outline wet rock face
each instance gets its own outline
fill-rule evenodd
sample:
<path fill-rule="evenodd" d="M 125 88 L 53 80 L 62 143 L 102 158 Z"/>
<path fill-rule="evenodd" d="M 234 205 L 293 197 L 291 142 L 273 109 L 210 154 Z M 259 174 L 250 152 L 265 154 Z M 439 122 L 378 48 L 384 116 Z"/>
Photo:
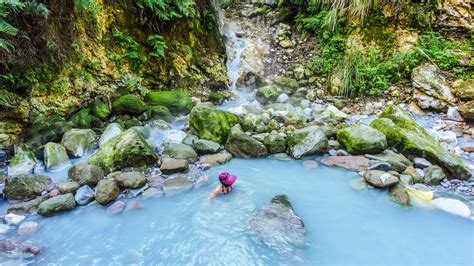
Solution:
<path fill-rule="evenodd" d="M 51 198 L 45 201 L 40 204 L 38 210 L 38 214 L 42 215 L 43 216 L 50 216 L 73 209 L 76 205 L 73 194 L 71 193 L 67 193 L 69 194 L 59 195 Z"/>
<path fill-rule="evenodd" d="M 81 157 L 85 155 L 88 151 L 92 150 L 93 147 L 96 140 L 97 135 L 93 130 L 89 129 L 72 129 L 64 134 L 61 143 L 66 149 L 67 153 L 71 156 L 76 157 Z"/>
<path fill-rule="evenodd" d="M 267 155 L 268 152 L 266 146 L 260 142 L 246 134 L 243 131 L 240 125 L 235 125 L 231 130 L 225 147 L 228 152 L 237 157 L 245 158 L 260 157 Z"/>
<path fill-rule="evenodd" d="M 106 205 L 114 201 L 118 198 L 120 191 L 119 187 L 115 181 L 113 180 L 102 180 L 97 184 L 95 192 L 95 198 L 98 203 L 102 205 Z"/>
<path fill-rule="evenodd" d="M 196 150 L 198 154 L 214 154 L 218 152 L 220 148 L 220 144 L 212 141 L 206 140 L 202 140 L 198 139 L 200 140 L 194 140 L 192 145 L 195 150 Z"/>
<path fill-rule="evenodd" d="M 99 140 L 99 146 L 101 146 L 111 139 L 119 135 L 123 132 L 123 129 L 121 125 L 117 123 L 110 123 L 105 129 L 101 136 Z"/>
<path fill-rule="evenodd" d="M 277 195 L 271 200 L 270 204 L 263 208 L 256 211 L 250 221 L 250 228 L 260 240 L 270 247 L 274 248 L 278 248 L 290 246 L 300 246 L 305 244 L 305 231 L 304 224 L 301 218 L 294 212 L 293 208 L 286 195 Z"/>
<path fill-rule="evenodd" d="M 312 126 L 297 130 L 288 136 L 287 143 L 293 157 L 299 159 L 304 156 L 308 156 L 323 152 L 328 149 L 328 140 L 326 136 L 320 127 L 316 126 Z"/>
<path fill-rule="evenodd" d="M 172 158 L 178 159 L 193 160 L 197 158 L 198 156 L 197 154 L 192 147 L 184 144 L 176 143 L 170 143 L 164 148 L 164 153 Z"/>
<path fill-rule="evenodd" d="M 200 138 L 216 142 L 221 144 L 225 142 L 230 131 L 232 127 L 240 122 L 240 118 L 235 115 L 231 113 L 216 109 L 212 104 L 200 104 L 193 108 L 190 114 L 190 119 L 189 123 L 191 132 Z"/>
<path fill-rule="evenodd" d="M 345 146 L 350 153 L 355 155 L 368 153 L 373 154 L 379 153 L 383 151 L 387 148 L 387 141 L 385 135 L 377 130 L 368 126 L 364 125 L 359 125 L 357 126 L 353 126 L 339 130 L 337 134 L 337 138 L 340 143 Z"/>
<path fill-rule="evenodd" d="M 12 176 L 7 179 L 5 187 L 3 191 L 7 199 L 12 200 L 24 200 L 33 198 L 40 195 L 52 181 L 50 177 L 42 175 L 24 174 L 26 175 L 22 175 Z"/>
<path fill-rule="evenodd" d="M 403 154 L 410 158 L 417 157 L 421 157 L 425 158 L 429 161 L 442 167 L 454 178 L 461 179 L 468 179 L 471 175 L 470 171 L 463 163 L 460 158 L 444 149 L 439 143 L 430 136 L 426 130 L 425 130 L 399 108 L 394 106 L 388 106 L 380 116 L 371 123 L 371 126 L 377 129 L 385 135 L 389 144 L 398 147 Z"/>
<path fill-rule="evenodd" d="M 24 257 L 28 257 L 40 254 L 43 248 L 39 245 L 33 244 L 27 242 L 23 242 L 19 240 L 13 239 L 2 239 L 4 240 L 0 240 L 0 251 L 5 254 L 11 257 L 18 258 Z"/>
<path fill-rule="evenodd" d="M 425 183 L 433 185 L 439 185 L 440 183 L 446 176 L 442 169 L 438 166 L 437 165 L 433 165 L 428 167 L 423 170 L 425 175 L 424 176 Z"/>
<path fill-rule="evenodd" d="M 189 168 L 187 160 L 182 159 L 164 158 L 162 161 L 160 168 L 161 172 L 165 174 L 170 174 L 184 172 L 188 172 Z"/>

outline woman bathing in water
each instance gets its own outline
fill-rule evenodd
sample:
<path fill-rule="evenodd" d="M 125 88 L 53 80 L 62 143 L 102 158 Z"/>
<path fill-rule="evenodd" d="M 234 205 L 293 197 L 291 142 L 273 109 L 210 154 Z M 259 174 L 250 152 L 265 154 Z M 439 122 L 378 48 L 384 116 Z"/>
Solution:
<path fill-rule="evenodd" d="M 234 184 L 237 178 L 237 176 L 232 175 L 227 172 L 223 172 L 219 174 L 219 178 L 220 184 L 217 185 L 210 195 L 210 199 L 220 195 L 225 195 L 229 193 L 233 190 Z"/>

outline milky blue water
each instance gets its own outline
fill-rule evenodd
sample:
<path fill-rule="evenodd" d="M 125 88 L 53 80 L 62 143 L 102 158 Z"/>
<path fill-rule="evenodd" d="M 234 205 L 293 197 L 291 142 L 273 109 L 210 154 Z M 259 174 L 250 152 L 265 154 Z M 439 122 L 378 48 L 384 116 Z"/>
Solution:
<path fill-rule="evenodd" d="M 90 265 L 126 264 L 174 264 L 221 265 L 290 264 L 313 265 L 474 265 L 474 223 L 470 220 L 439 211 L 416 207 L 404 208 L 392 202 L 386 192 L 372 189 L 356 190 L 351 185 L 357 174 L 340 169 L 321 166 L 317 169 L 305 169 L 301 161 L 280 161 L 268 159 L 244 160 L 235 158 L 229 164 L 211 169 L 208 174 L 215 180 L 219 171 L 226 170 L 238 175 L 236 189 L 229 195 L 208 201 L 208 193 L 216 183 L 206 185 L 186 193 L 143 200 L 141 209 L 132 209 L 115 216 L 107 215 L 104 206 L 83 207 L 62 215 L 40 220 L 40 229 L 28 241 L 44 244 L 45 252 L 31 262 L 44 264 L 48 263 Z M 275 194 L 286 193 L 297 212 L 306 223 L 307 245 L 300 247 L 285 246 L 277 249 L 269 248 L 249 231 L 249 220 L 256 209 L 264 207 Z"/>

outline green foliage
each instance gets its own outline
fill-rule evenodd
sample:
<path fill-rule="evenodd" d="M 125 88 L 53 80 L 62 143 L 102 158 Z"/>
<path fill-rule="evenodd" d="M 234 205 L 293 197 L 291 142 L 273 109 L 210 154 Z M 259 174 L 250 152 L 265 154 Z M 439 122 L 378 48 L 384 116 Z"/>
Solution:
<path fill-rule="evenodd" d="M 100 11 L 99 6 L 96 1 L 97 0 L 75 0 L 75 3 L 76 7 L 81 14 L 91 17 L 96 16 L 99 12 Z"/>
<path fill-rule="evenodd" d="M 147 41 L 148 45 L 154 50 L 150 53 L 151 56 L 158 57 L 164 57 L 165 54 L 165 50 L 168 48 L 164 39 L 161 35 L 156 34 L 148 36 Z"/>
<path fill-rule="evenodd" d="M 119 47 L 123 48 L 125 52 L 123 53 L 122 57 L 129 60 L 134 71 L 140 72 L 143 68 L 143 64 L 148 60 L 144 53 L 143 48 L 138 42 L 134 40 L 134 38 L 127 34 L 122 32 L 117 29 L 115 29 L 112 34 L 112 38 Z M 116 56 L 114 57 L 108 57 L 112 60 L 121 63 L 121 57 L 119 60 Z"/>
<path fill-rule="evenodd" d="M 193 17 L 196 13 L 195 5 L 196 5 L 194 0 L 137 0 L 137 6 L 144 11 L 151 12 L 152 15 L 162 20 L 168 21 L 169 20 L 185 17 Z"/>

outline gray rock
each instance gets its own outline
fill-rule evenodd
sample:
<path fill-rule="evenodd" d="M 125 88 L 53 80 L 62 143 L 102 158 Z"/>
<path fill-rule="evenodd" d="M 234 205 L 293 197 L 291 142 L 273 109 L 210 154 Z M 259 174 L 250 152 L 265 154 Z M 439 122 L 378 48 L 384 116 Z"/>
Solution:
<path fill-rule="evenodd" d="M 268 151 L 265 145 L 253 138 L 245 134 L 242 130 L 241 126 L 238 124 L 231 128 L 231 130 L 224 148 L 234 156 L 245 158 L 257 157 L 261 157 L 267 155 Z"/>
<path fill-rule="evenodd" d="M 192 134 L 187 134 L 187 136 L 183 139 L 182 144 L 189 145 L 187 146 L 192 146 L 194 141 L 199 139 L 198 137 Z"/>
<path fill-rule="evenodd" d="M 95 194 L 95 198 L 98 203 L 102 205 L 106 205 L 114 201 L 118 198 L 120 191 L 119 187 L 117 184 L 114 180 L 102 179 L 104 180 L 100 180 L 96 187 Z"/>
<path fill-rule="evenodd" d="M 372 165 L 367 168 L 367 170 L 378 170 L 387 172 L 393 169 L 389 163 L 381 162 L 382 163 L 377 163 Z"/>
<path fill-rule="evenodd" d="M 271 201 L 271 203 L 262 209 L 257 210 L 250 220 L 250 228 L 262 242 L 272 248 L 278 249 L 281 248 L 283 249 L 295 246 L 301 246 L 305 244 L 305 228 L 302 219 L 294 212 L 293 208 L 286 195 L 276 195 Z"/>
<path fill-rule="evenodd" d="M 102 146 L 111 139 L 119 135 L 123 132 L 123 128 L 117 123 L 111 123 L 106 127 L 99 140 L 99 146 Z"/>
<path fill-rule="evenodd" d="M 58 189 L 61 194 L 74 193 L 80 188 L 80 187 L 79 183 L 75 182 L 64 182 L 56 184 L 56 188 Z"/>
<path fill-rule="evenodd" d="M 81 206 L 86 205 L 94 200 L 94 191 L 91 187 L 87 185 L 83 185 L 83 186 L 79 188 L 76 192 L 75 196 L 75 200 L 79 206 L 80 204 Z"/>
<path fill-rule="evenodd" d="M 146 179 L 143 173 L 139 172 L 126 172 L 120 173 L 120 172 L 116 174 L 111 174 L 117 183 L 119 187 L 124 188 L 130 188 L 134 189 L 143 187 L 146 183 Z"/>
<path fill-rule="evenodd" d="M 459 107 L 449 107 L 447 113 L 447 119 L 450 120 L 459 122 L 463 122 L 464 120 L 460 114 L 459 111 Z"/>
<path fill-rule="evenodd" d="M 6 179 L 5 187 L 3 190 L 5 197 L 10 200 L 25 200 L 33 198 L 40 195 L 46 188 L 46 187 L 52 183 L 50 176 L 26 174 L 24 175 L 11 176 Z"/>
<path fill-rule="evenodd" d="M 4 216 L 4 218 L 5 222 L 9 225 L 17 225 L 23 221 L 26 217 L 22 215 L 12 214 L 14 213 L 10 213 Z"/>
<path fill-rule="evenodd" d="M 349 153 L 356 155 L 365 154 L 367 153 L 372 154 L 376 154 L 384 151 L 387 147 L 387 141 L 385 135 L 376 129 L 365 125 L 356 125 L 340 129 L 337 133 L 337 140 L 347 149 Z"/>
<path fill-rule="evenodd" d="M 74 165 L 69 169 L 68 174 L 69 180 L 76 182 L 81 186 L 86 184 L 91 186 L 95 186 L 104 176 L 102 169 L 94 165 L 89 165 L 85 162 L 81 162 Z"/>
<path fill-rule="evenodd" d="M 170 174 L 188 172 L 189 170 L 189 166 L 187 160 L 181 159 L 168 158 L 164 158 L 160 166 L 160 169 L 163 174 Z"/>
<path fill-rule="evenodd" d="M 50 142 L 45 145 L 44 150 L 44 161 L 46 168 L 50 171 L 60 170 L 61 169 L 66 167 L 71 164 L 65 148 L 62 145 L 55 143 Z"/>
<path fill-rule="evenodd" d="M 217 143 L 212 141 L 199 139 L 194 141 L 192 145 L 192 146 L 196 151 L 197 153 L 201 155 L 206 154 L 214 154 L 218 152 L 220 148 L 220 144 Z"/>
<path fill-rule="evenodd" d="M 436 65 L 430 63 L 426 63 L 413 69 L 412 74 L 412 86 L 417 89 L 423 93 L 436 99 L 441 101 L 448 102 L 453 102 L 455 99 L 451 92 L 449 84 L 441 73 L 439 69 Z"/>
<path fill-rule="evenodd" d="M 33 244 L 27 242 L 23 242 L 19 240 L 10 238 L 11 239 L 4 239 L 0 240 L 0 252 L 4 253 L 5 254 L 9 257 L 19 258 L 28 257 L 40 254 L 43 248 L 39 245 Z"/>
<path fill-rule="evenodd" d="M 65 133 L 62 138 L 61 144 L 65 147 L 68 154 L 73 157 L 81 157 L 85 155 L 89 151 L 93 148 L 97 137 L 96 133 L 90 129 L 72 129 Z"/>
<path fill-rule="evenodd" d="M 391 199 L 395 202 L 400 204 L 404 206 L 409 206 L 410 204 L 410 198 L 406 188 L 405 185 L 401 183 L 397 183 L 397 184 L 391 187 L 390 189 L 390 193 Z"/>
<path fill-rule="evenodd" d="M 184 144 L 174 143 L 169 143 L 165 148 L 164 153 L 168 155 L 172 158 L 179 159 L 193 160 L 197 158 L 198 156 L 197 154 L 192 147 Z"/>
<path fill-rule="evenodd" d="M 12 176 L 15 175 L 25 174 L 29 174 L 33 173 L 33 171 L 37 163 L 34 153 L 25 145 L 21 145 L 16 148 L 14 157 L 10 160 L 10 164 L 8 166 L 8 175 Z"/>
<path fill-rule="evenodd" d="M 275 130 L 272 131 L 272 132 L 265 137 L 263 142 L 266 147 L 271 154 L 282 153 L 286 151 L 286 138 Z"/>
<path fill-rule="evenodd" d="M 21 236 L 26 236 L 31 235 L 38 230 L 38 223 L 31 221 L 26 221 L 28 222 L 24 222 L 18 227 L 17 234 Z"/>
<path fill-rule="evenodd" d="M 411 161 L 401 154 L 395 152 L 391 150 L 386 150 L 380 154 L 374 155 L 366 155 L 367 158 L 384 162 L 388 163 L 391 167 L 394 170 L 401 173 L 402 172 L 408 167 L 412 165 Z"/>
<path fill-rule="evenodd" d="M 304 156 L 308 156 L 323 152 L 327 150 L 328 146 L 328 140 L 326 136 L 319 126 L 311 126 L 301 129 L 297 130 L 288 136 L 287 143 L 293 157 L 298 159 Z"/>
<path fill-rule="evenodd" d="M 414 158 L 414 163 L 416 168 L 417 167 L 423 169 L 428 167 L 433 165 L 427 160 L 426 159 L 417 157 L 418 158 Z"/>
<path fill-rule="evenodd" d="M 166 194 L 187 191 L 192 189 L 193 185 L 192 181 L 188 178 L 184 176 L 178 176 L 180 177 L 170 178 L 165 180 L 162 186 L 163 189 Z"/>
<path fill-rule="evenodd" d="M 335 166 L 344 168 L 348 170 L 355 171 L 364 171 L 370 166 L 371 162 L 372 161 L 363 156 L 335 156 L 327 158 L 326 158 L 320 161 L 325 165 L 330 166 Z"/>
<path fill-rule="evenodd" d="M 425 183 L 433 185 L 439 185 L 440 183 L 446 176 L 442 169 L 438 166 L 437 165 L 433 165 L 424 169 L 425 176 L 424 177 Z"/>
<path fill-rule="evenodd" d="M 57 214 L 63 212 L 73 209 L 76 205 L 73 194 L 71 193 L 67 193 L 69 194 L 59 195 L 51 198 L 47 200 L 42 202 L 39 206 L 38 210 L 38 214 L 49 217 Z"/>
<path fill-rule="evenodd" d="M 213 166 L 222 164 L 226 163 L 232 159 L 234 157 L 229 152 L 225 151 L 222 152 L 217 154 L 207 155 L 201 156 L 199 160 L 202 163 L 208 164 Z"/>
<path fill-rule="evenodd" d="M 369 170 L 371 171 L 367 171 L 364 173 L 364 177 L 365 181 L 374 187 L 379 188 L 384 188 L 392 186 L 398 183 L 398 178 L 391 174 L 383 171 L 375 170 Z"/>
<path fill-rule="evenodd" d="M 37 209 L 40 203 L 50 198 L 50 197 L 49 193 L 45 195 L 41 196 L 29 201 L 25 202 L 24 202 L 10 206 L 7 210 L 7 212 L 19 212 L 32 213 L 36 212 Z"/>

